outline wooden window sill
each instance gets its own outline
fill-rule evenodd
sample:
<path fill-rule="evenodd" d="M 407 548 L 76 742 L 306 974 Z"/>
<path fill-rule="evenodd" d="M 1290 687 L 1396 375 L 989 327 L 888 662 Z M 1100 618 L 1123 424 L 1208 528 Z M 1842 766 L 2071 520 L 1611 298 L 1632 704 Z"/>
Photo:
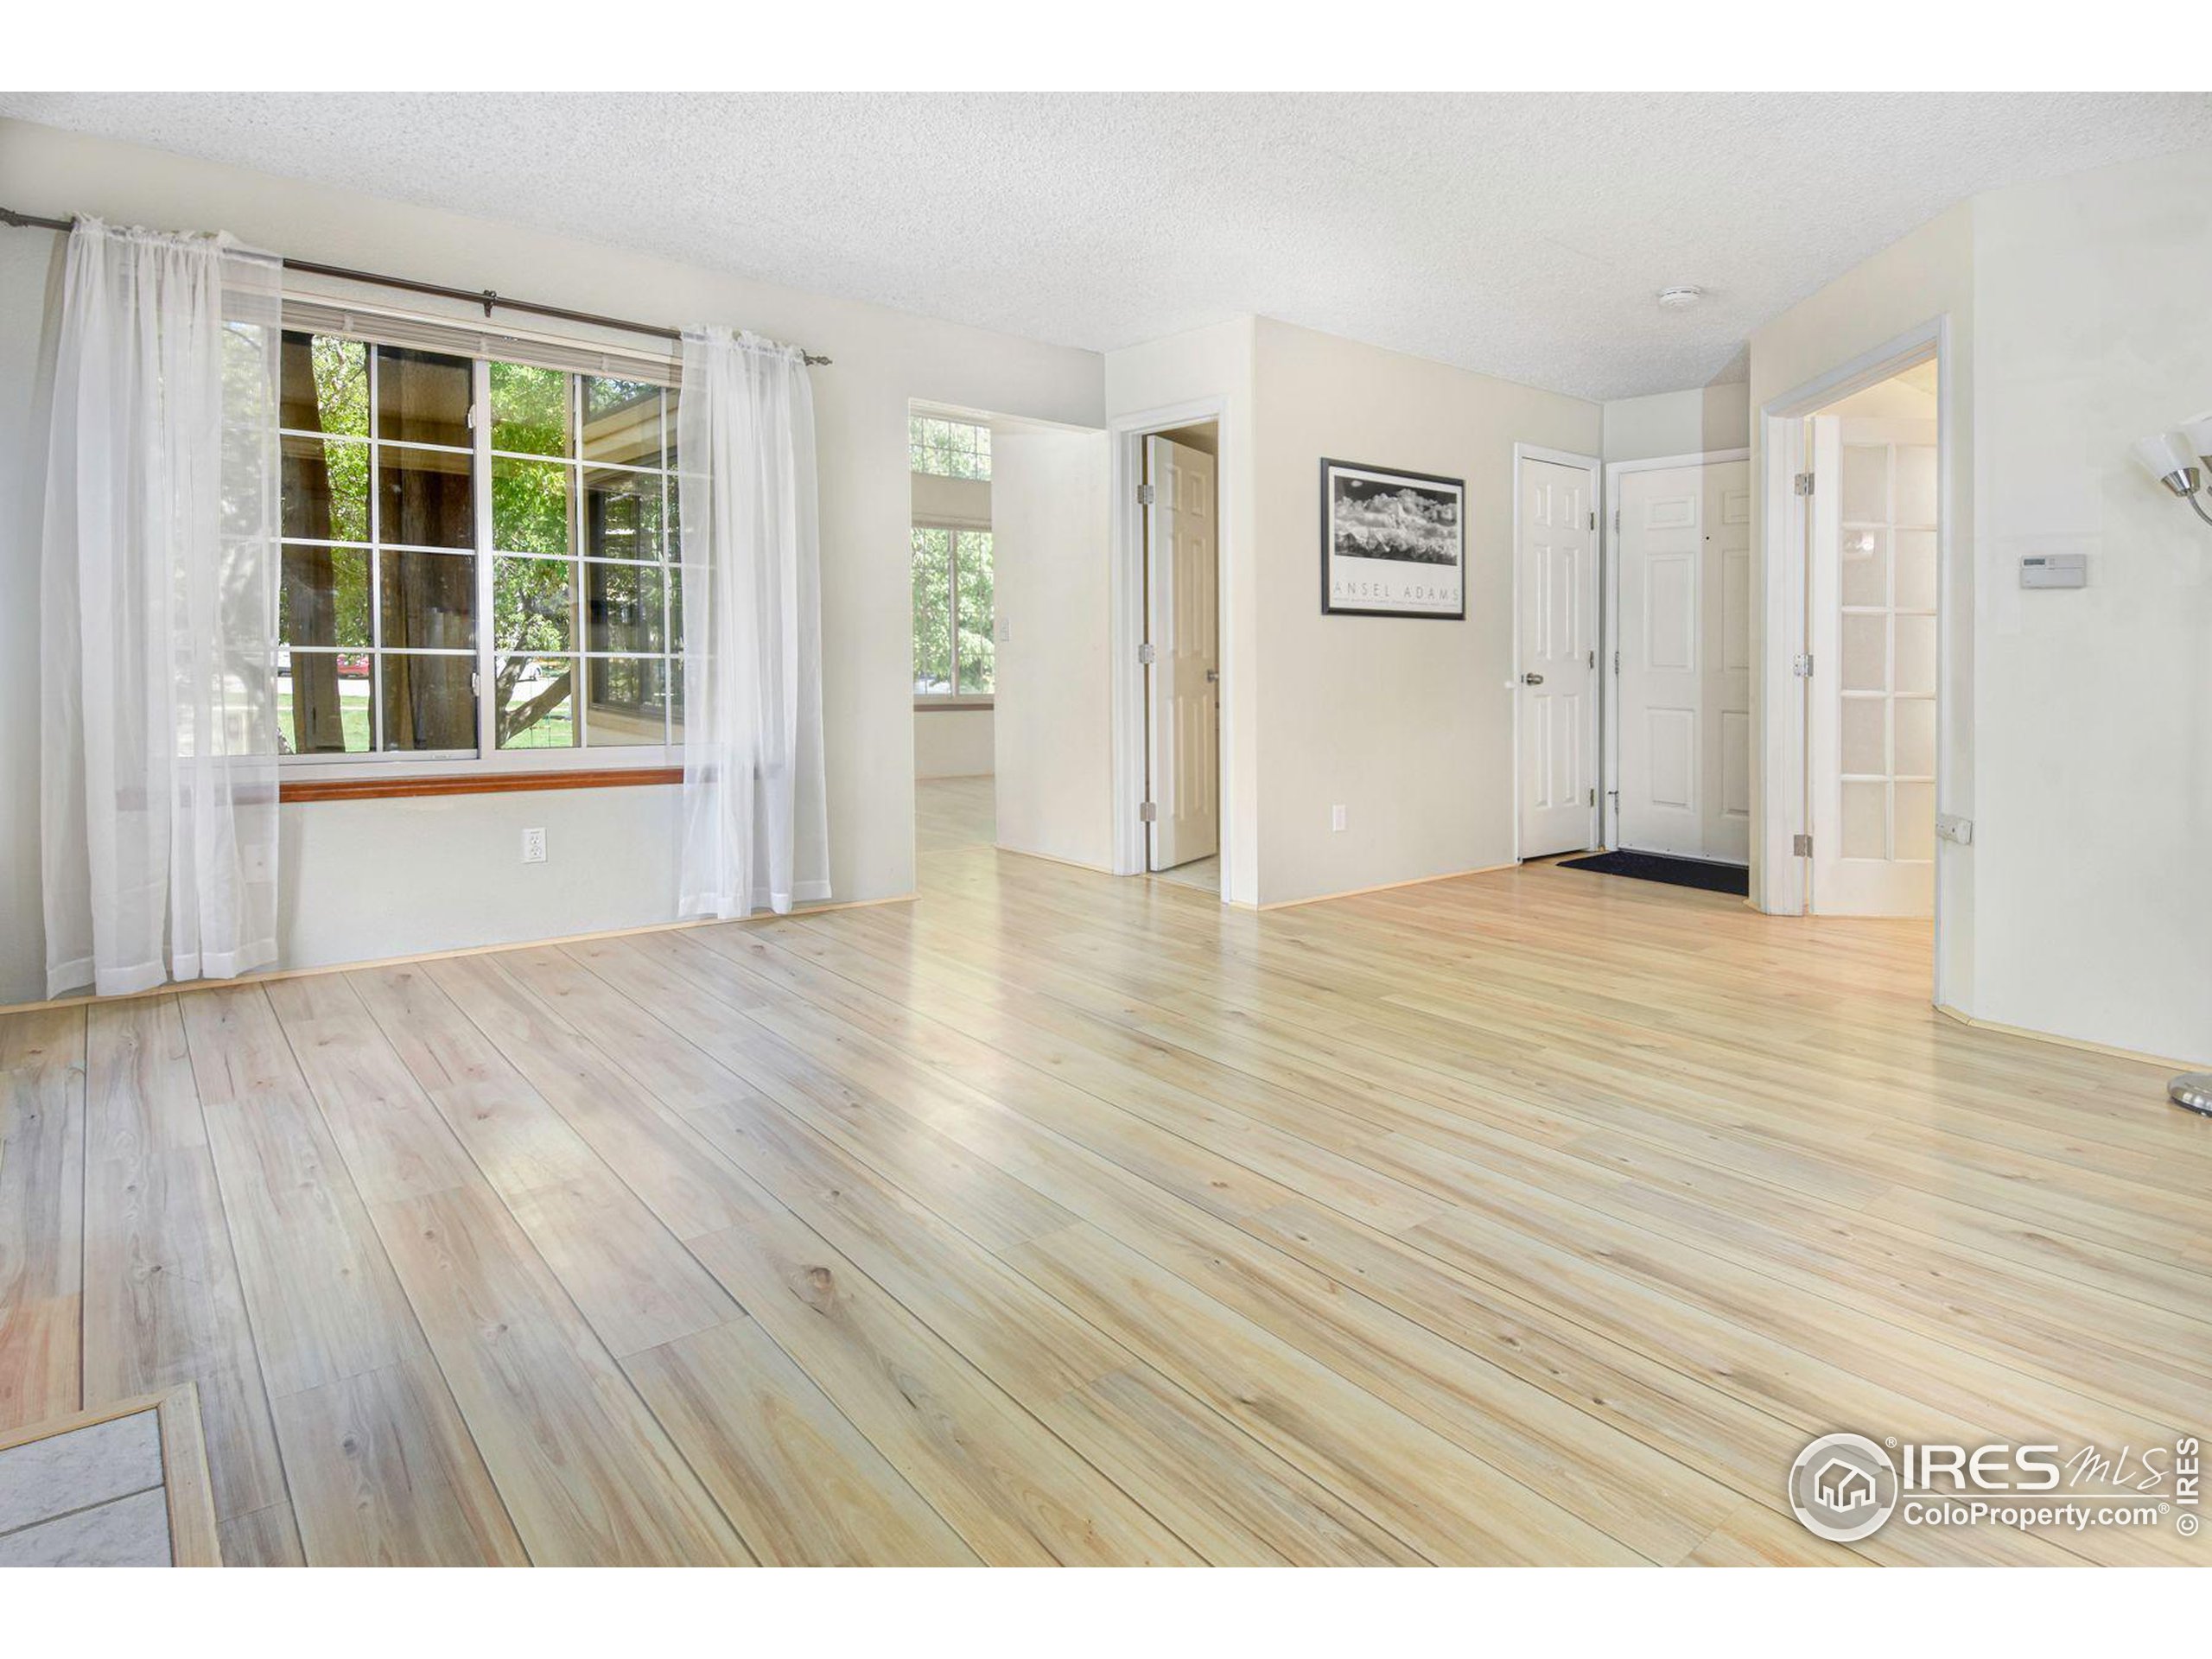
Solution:
<path fill-rule="evenodd" d="M 288 777 L 280 781 L 279 800 L 284 804 L 558 790 L 682 785 L 684 770 L 676 766 L 578 769 L 530 772 L 497 771 L 406 777 L 317 779 L 308 777 Z"/>

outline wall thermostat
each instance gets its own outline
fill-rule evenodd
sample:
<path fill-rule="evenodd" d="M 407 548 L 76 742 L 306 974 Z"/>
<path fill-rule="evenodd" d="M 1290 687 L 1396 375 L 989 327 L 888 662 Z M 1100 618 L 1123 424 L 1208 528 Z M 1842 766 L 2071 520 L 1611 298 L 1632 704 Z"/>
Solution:
<path fill-rule="evenodd" d="M 2024 588 L 2080 588 L 2087 586 L 2086 555 L 2070 553 L 2022 556 L 2019 567 L 2019 585 Z"/>

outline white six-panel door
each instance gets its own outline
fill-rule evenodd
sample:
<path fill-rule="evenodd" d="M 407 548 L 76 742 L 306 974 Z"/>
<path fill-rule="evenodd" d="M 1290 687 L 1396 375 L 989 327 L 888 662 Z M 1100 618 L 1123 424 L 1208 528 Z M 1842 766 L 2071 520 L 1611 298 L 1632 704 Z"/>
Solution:
<path fill-rule="evenodd" d="M 1148 827 L 1148 868 L 1160 871 L 1216 855 L 1219 842 L 1217 545 L 1215 458 L 1157 435 L 1146 439 L 1147 474 L 1155 495 L 1147 518 L 1147 639 L 1154 652 L 1149 672 L 1149 772 L 1155 817 Z"/>
<path fill-rule="evenodd" d="M 1747 861 L 1750 824 L 1750 492 L 1746 461 L 1729 461 L 1624 472 L 1618 480 L 1618 843 L 1627 849 L 1738 863 Z"/>
<path fill-rule="evenodd" d="M 1518 506 L 1520 855 L 1523 859 L 1587 849 L 1595 843 L 1598 561 L 1593 469 L 1523 456 L 1519 462 Z"/>

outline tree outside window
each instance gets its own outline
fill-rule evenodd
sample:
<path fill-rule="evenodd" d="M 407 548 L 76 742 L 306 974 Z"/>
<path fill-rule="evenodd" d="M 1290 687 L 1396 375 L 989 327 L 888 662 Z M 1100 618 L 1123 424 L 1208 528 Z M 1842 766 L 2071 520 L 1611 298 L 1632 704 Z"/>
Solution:
<path fill-rule="evenodd" d="M 680 741 L 680 583 L 674 566 L 676 391 L 652 382 L 292 331 L 283 335 L 280 720 L 288 753 L 343 756 L 386 752 L 478 753 L 486 731 L 499 750 L 660 746 Z M 480 479 L 489 514 L 478 513 Z"/>
<path fill-rule="evenodd" d="M 918 415 L 910 416 L 910 470 L 942 476 L 988 481 L 991 477 L 991 431 L 988 426 Z"/>
<path fill-rule="evenodd" d="M 994 602 L 991 534 L 988 531 L 918 524 L 912 527 L 913 685 L 917 700 L 989 697 L 995 684 Z"/>

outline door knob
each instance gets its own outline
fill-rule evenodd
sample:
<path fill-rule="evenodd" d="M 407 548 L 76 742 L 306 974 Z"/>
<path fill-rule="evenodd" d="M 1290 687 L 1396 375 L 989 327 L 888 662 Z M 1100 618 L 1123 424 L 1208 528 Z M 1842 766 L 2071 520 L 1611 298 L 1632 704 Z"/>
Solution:
<path fill-rule="evenodd" d="M 1217 683 L 1219 679 L 1219 671 L 1213 669 L 1207 669 L 1205 672 L 1205 679 L 1208 683 Z"/>
<path fill-rule="evenodd" d="M 1541 673 L 1525 672 L 1522 677 L 1522 683 L 1529 685 L 1539 685 L 1544 683 L 1544 677 Z"/>

